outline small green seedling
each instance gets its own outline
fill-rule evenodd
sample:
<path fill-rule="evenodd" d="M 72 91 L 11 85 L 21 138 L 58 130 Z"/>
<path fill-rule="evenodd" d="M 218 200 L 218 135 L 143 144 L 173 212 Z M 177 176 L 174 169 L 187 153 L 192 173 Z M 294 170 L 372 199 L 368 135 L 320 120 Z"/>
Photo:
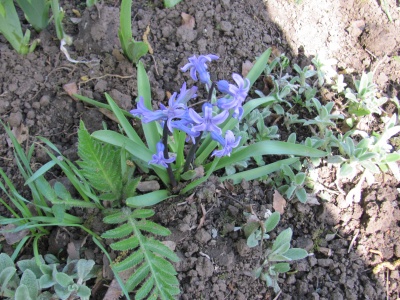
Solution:
<path fill-rule="evenodd" d="M 39 41 L 38 39 L 34 40 L 30 46 L 30 35 L 31 33 L 29 29 L 26 30 L 24 35 L 22 30 L 19 18 L 12 0 L 4 0 L 0 2 L 0 31 L 17 52 L 24 55 L 30 53 L 34 51 Z"/>
<path fill-rule="evenodd" d="M 272 248 L 268 248 L 265 252 L 265 259 L 261 266 L 257 268 L 254 272 L 255 278 L 260 278 L 265 281 L 268 287 L 272 287 L 275 293 L 279 292 L 280 288 L 278 284 L 278 277 L 280 273 L 285 273 L 290 270 L 290 266 L 289 262 L 302 259 L 308 256 L 308 252 L 303 249 L 299 248 L 290 248 L 290 245 L 292 237 L 292 232 L 291 228 L 287 228 L 287 229 L 281 232 L 273 243 Z"/>
<path fill-rule="evenodd" d="M 381 106 L 387 101 L 386 97 L 376 98 L 377 90 L 377 85 L 373 82 L 373 78 L 374 72 L 369 73 L 363 73 L 360 80 L 356 80 L 354 81 L 356 92 L 347 87 L 346 91 L 345 96 L 349 101 L 348 109 L 349 113 L 353 114 L 359 117 L 371 114 L 372 113 L 381 114 Z"/>
<path fill-rule="evenodd" d="M 286 165 L 282 165 L 281 168 L 285 176 L 285 181 L 288 183 L 278 188 L 278 191 L 283 194 L 289 199 L 293 199 L 294 194 L 300 202 L 305 203 L 307 200 L 307 194 L 304 188 L 305 178 L 306 180 L 306 174 L 303 172 L 298 172 L 296 175 L 290 167 Z"/>
<path fill-rule="evenodd" d="M 144 42 L 139 42 L 134 39 L 132 35 L 131 22 L 131 12 L 132 0 L 122 0 L 121 6 L 120 17 L 120 28 L 119 26 L 118 34 L 123 51 L 123 52 L 128 59 L 135 64 L 137 64 L 140 58 L 146 54 L 149 50 L 148 45 Z"/>

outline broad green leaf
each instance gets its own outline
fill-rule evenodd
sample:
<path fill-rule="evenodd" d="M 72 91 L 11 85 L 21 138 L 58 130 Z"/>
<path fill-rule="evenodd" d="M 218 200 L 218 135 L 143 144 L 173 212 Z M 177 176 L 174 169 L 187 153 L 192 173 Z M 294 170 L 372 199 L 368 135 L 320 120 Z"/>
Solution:
<path fill-rule="evenodd" d="M 265 232 L 269 232 L 273 230 L 276 227 L 280 220 L 280 214 L 279 212 L 275 212 L 271 214 L 264 223 Z"/>
<path fill-rule="evenodd" d="M 273 268 L 275 272 L 280 273 L 285 273 L 289 271 L 290 269 L 290 265 L 287 263 L 278 263 L 272 266 L 272 268 Z"/>
<path fill-rule="evenodd" d="M 137 65 L 137 76 L 138 96 L 143 97 L 145 106 L 152 111 L 151 96 L 151 91 L 149 79 L 142 63 L 140 61 Z M 156 144 L 160 141 L 160 137 L 157 126 L 156 122 L 151 122 L 146 124 L 142 124 L 147 144 L 149 149 L 154 153 L 156 152 Z"/>
<path fill-rule="evenodd" d="M 274 252 L 278 249 L 282 248 L 282 245 L 287 244 L 291 245 L 290 244 L 290 243 L 292 236 L 292 232 L 291 228 L 287 228 L 280 233 L 274 242 L 271 250 Z M 285 253 L 287 251 L 286 249 Z M 283 251 L 282 253 L 284 253 Z"/>
<path fill-rule="evenodd" d="M 306 174 L 302 172 L 301 172 L 297 174 L 296 174 L 294 178 L 295 184 L 300 186 L 303 185 L 304 182 L 306 177 Z"/>
<path fill-rule="evenodd" d="M 283 255 L 291 260 L 299 260 L 304 258 L 308 256 L 308 254 L 306 250 L 299 248 L 292 248 L 290 249 L 284 253 L 283 254 Z"/>
<path fill-rule="evenodd" d="M 39 32 L 46 28 L 48 24 L 50 19 L 49 12 L 50 5 L 50 1 L 46 0 L 16 0 L 19 6 L 23 11 L 27 20 L 33 27 L 37 32 Z"/>
<path fill-rule="evenodd" d="M 276 171 L 280 170 L 282 165 L 285 164 L 289 165 L 294 163 L 298 161 L 298 158 L 291 158 L 287 159 L 284 159 L 264 166 L 249 170 L 241 172 L 231 175 L 223 177 L 219 180 L 223 181 L 228 180 L 232 180 L 234 184 L 238 184 L 239 183 L 244 179 L 249 181 L 252 180 L 263 177 Z"/>
<path fill-rule="evenodd" d="M 295 194 L 297 198 L 300 202 L 305 203 L 307 202 L 307 194 L 304 188 L 300 188 L 295 190 Z"/>
<path fill-rule="evenodd" d="M 31 270 L 28 269 L 24 271 L 21 278 L 20 285 L 25 285 L 28 289 L 29 297 L 32 299 L 36 299 L 37 296 L 39 291 L 39 285 L 36 276 Z"/>
<path fill-rule="evenodd" d="M 164 6 L 167 8 L 171 8 L 175 6 L 177 4 L 183 0 L 164 0 Z"/>
<path fill-rule="evenodd" d="M 229 157 L 225 157 L 221 158 L 215 170 L 223 168 L 236 162 L 241 161 L 254 156 L 263 155 L 292 155 L 310 157 L 322 157 L 326 156 L 326 152 L 299 144 L 295 144 L 279 141 L 261 141 L 243 148 L 235 152 Z M 207 170 L 210 164 L 206 164 L 205 169 Z"/>
<path fill-rule="evenodd" d="M 169 192 L 166 190 L 160 190 L 152 192 L 146 194 L 129 198 L 126 199 L 126 204 L 131 207 L 141 207 L 152 206 L 156 204 L 161 202 L 170 197 Z"/>

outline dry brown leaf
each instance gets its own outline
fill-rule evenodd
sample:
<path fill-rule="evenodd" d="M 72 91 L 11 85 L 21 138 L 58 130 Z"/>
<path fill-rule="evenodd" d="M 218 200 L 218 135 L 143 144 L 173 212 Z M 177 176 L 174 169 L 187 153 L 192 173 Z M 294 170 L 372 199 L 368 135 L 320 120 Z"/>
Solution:
<path fill-rule="evenodd" d="M 153 49 L 148 40 L 148 36 L 150 33 L 150 26 L 148 25 L 143 35 L 143 39 L 144 43 L 146 43 L 148 47 L 148 52 L 152 55 L 154 53 Z"/>
<path fill-rule="evenodd" d="M 242 64 L 242 76 L 245 77 L 246 77 L 249 72 L 252 68 L 254 64 L 248 60 L 247 60 L 243 63 Z"/>
<path fill-rule="evenodd" d="M 120 286 L 116 280 L 114 279 L 113 279 L 110 284 L 106 293 L 103 299 L 112 300 L 119 300 L 122 295 L 122 291 Z"/>
<path fill-rule="evenodd" d="M 275 210 L 281 214 L 283 214 L 287 203 L 283 196 L 276 190 L 274 191 L 273 200 L 273 207 Z"/>
<path fill-rule="evenodd" d="M 105 115 L 107 117 L 117 123 L 119 123 L 118 119 L 117 118 L 114 114 L 114 113 L 107 109 L 103 108 L 99 108 L 99 111 Z"/>
<path fill-rule="evenodd" d="M 8 245 L 12 245 L 22 240 L 25 236 L 29 234 L 29 230 L 20 230 L 22 231 L 14 232 L 2 232 L 2 234 L 4 237 Z M 14 229 L 16 226 L 13 224 L 8 224 L 6 225 L 0 228 L 0 229 L 5 231 Z"/>
<path fill-rule="evenodd" d="M 189 29 L 193 30 L 195 26 L 195 18 L 190 15 L 183 12 L 181 13 L 182 21 L 182 27 L 185 27 Z"/>
<path fill-rule="evenodd" d="M 13 135 L 15 136 L 19 144 L 21 144 L 28 139 L 29 135 L 29 128 L 25 126 L 25 125 L 21 123 L 21 125 L 17 127 L 13 127 L 12 130 Z"/>
<path fill-rule="evenodd" d="M 71 97 L 75 100 L 77 99 L 72 95 L 78 93 L 78 88 L 76 82 L 69 82 L 71 83 L 64 84 L 63 87 L 64 91 Z"/>

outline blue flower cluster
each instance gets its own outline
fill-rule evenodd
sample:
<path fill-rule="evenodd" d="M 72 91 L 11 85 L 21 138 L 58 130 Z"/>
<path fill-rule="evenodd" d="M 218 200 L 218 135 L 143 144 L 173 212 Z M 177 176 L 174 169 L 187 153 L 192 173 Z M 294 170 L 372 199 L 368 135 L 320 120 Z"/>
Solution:
<path fill-rule="evenodd" d="M 191 89 L 187 89 L 185 82 L 182 86 L 179 93 L 175 92 L 170 98 L 168 102 L 168 108 L 161 103 L 158 110 L 152 111 L 145 106 L 143 98 L 140 98 L 136 109 L 131 110 L 130 113 L 135 116 L 140 117 L 143 123 L 158 121 L 165 125 L 171 134 L 176 129 L 185 132 L 194 144 L 203 133 L 210 133 L 212 139 L 216 141 L 222 146 L 222 150 L 215 150 L 212 155 L 218 157 L 229 156 L 234 148 L 238 146 L 241 137 L 235 137 L 232 131 L 228 130 L 223 134 L 221 129 L 218 125 L 222 124 L 229 116 L 241 120 L 243 113 L 242 105 L 247 96 L 250 84 L 249 79 L 244 79 L 238 74 L 233 74 L 232 77 L 236 84 L 232 84 L 225 80 L 221 80 L 217 82 L 216 86 L 219 92 L 226 95 L 216 100 L 214 104 L 207 102 L 203 104 L 201 113 L 196 112 L 194 109 L 188 107 L 188 101 L 196 97 L 197 87 L 193 86 Z M 213 93 L 213 85 L 208 72 L 206 63 L 219 58 L 217 55 L 209 54 L 210 55 L 191 56 L 187 64 L 180 69 L 185 72 L 190 70 L 190 77 L 195 81 L 200 80 L 201 83 L 205 84 L 208 91 Z M 165 157 L 165 146 L 161 140 L 157 145 L 157 153 L 153 155 L 152 159 L 148 164 L 157 164 L 166 167 L 175 160 L 175 157 Z M 217 112 L 216 106 L 220 110 Z"/>

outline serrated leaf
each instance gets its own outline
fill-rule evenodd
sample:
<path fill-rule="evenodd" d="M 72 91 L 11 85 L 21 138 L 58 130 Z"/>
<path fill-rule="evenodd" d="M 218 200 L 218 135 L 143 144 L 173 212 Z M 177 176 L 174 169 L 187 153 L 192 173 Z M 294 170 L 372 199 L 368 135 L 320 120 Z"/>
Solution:
<path fill-rule="evenodd" d="M 174 262 L 178 262 L 179 260 L 178 256 L 169 248 L 163 244 L 159 241 L 151 238 L 148 238 L 145 243 L 146 250 L 149 250 L 161 256 L 162 257 L 168 258 L 170 260 Z"/>
<path fill-rule="evenodd" d="M 121 191 L 122 185 L 121 170 L 119 152 L 114 149 L 110 144 L 103 144 L 90 136 L 82 121 L 81 121 L 78 133 L 79 142 L 78 147 L 78 154 L 82 161 L 78 161 L 78 165 L 82 168 L 81 172 L 90 182 L 95 189 L 104 192 L 111 192 L 116 193 Z"/>
<path fill-rule="evenodd" d="M 135 236 L 116 242 L 113 243 L 109 246 L 114 250 L 119 251 L 123 251 L 135 249 L 139 244 L 139 241 L 137 237 Z"/>
<path fill-rule="evenodd" d="M 135 300 L 141 300 L 145 298 L 151 291 L 154 285 L 154 279 L 155 278 L 151 277 L 146 280 L 146 281 L 136 293 L 135 296 Z"/>
<path fill-rule="evenodd" d="M 154 210 L 150 209 L 137 209 L 135 210 L 134 210 L 131 216 L 134 218 L 139 219 L 143 218 L 147 218 L 151 217 L 155 214 Z"/>
<path fill-rule="evenodd" d="M 170 230 L 158 224 L 151 221 L 146 220 L 142 220 L 138 222 L 137 223 L 136 225 L 138 229 L 151 233 L 162 236 L 167 236 L 172 233 L 170 231 Z"/>
<path fill-rule="evenodd" d="M 114 229 L 109 230 L 103 233 L 102 236 L 104 238 L 112 238 L 116 239 L 117 238 L 121 238 L 126 236 L 132 234 L 133 230 L 132 225 L 128 223 L 129 224 L 125 224 L 121 225 Z"/>
<path fill-rule="evenodd" d="M 131 291 L 135 289 L 148 275 L 150 271 L 150 266 L 146 263 L 144 263 L 128 278 L 125 284 L 128 291 Z"/>
<path fill-rule="evenodd" d="M 103 222 L 107 224 L 119 224 L 127 221 L 129 217 L 129 215 L 125 214 L 121 211 L 114 213 L 103 218 Z"/>
<path fill-rule="evenodd" d="M 130 255 L 121 262 L 118 262 L 120 263 L 114 265 L 113 269 L 118 272 L 121 272 L 135 266 L 143 261 L 144 257 L 144 255 L 142 251 L 136 251 Z"/>

